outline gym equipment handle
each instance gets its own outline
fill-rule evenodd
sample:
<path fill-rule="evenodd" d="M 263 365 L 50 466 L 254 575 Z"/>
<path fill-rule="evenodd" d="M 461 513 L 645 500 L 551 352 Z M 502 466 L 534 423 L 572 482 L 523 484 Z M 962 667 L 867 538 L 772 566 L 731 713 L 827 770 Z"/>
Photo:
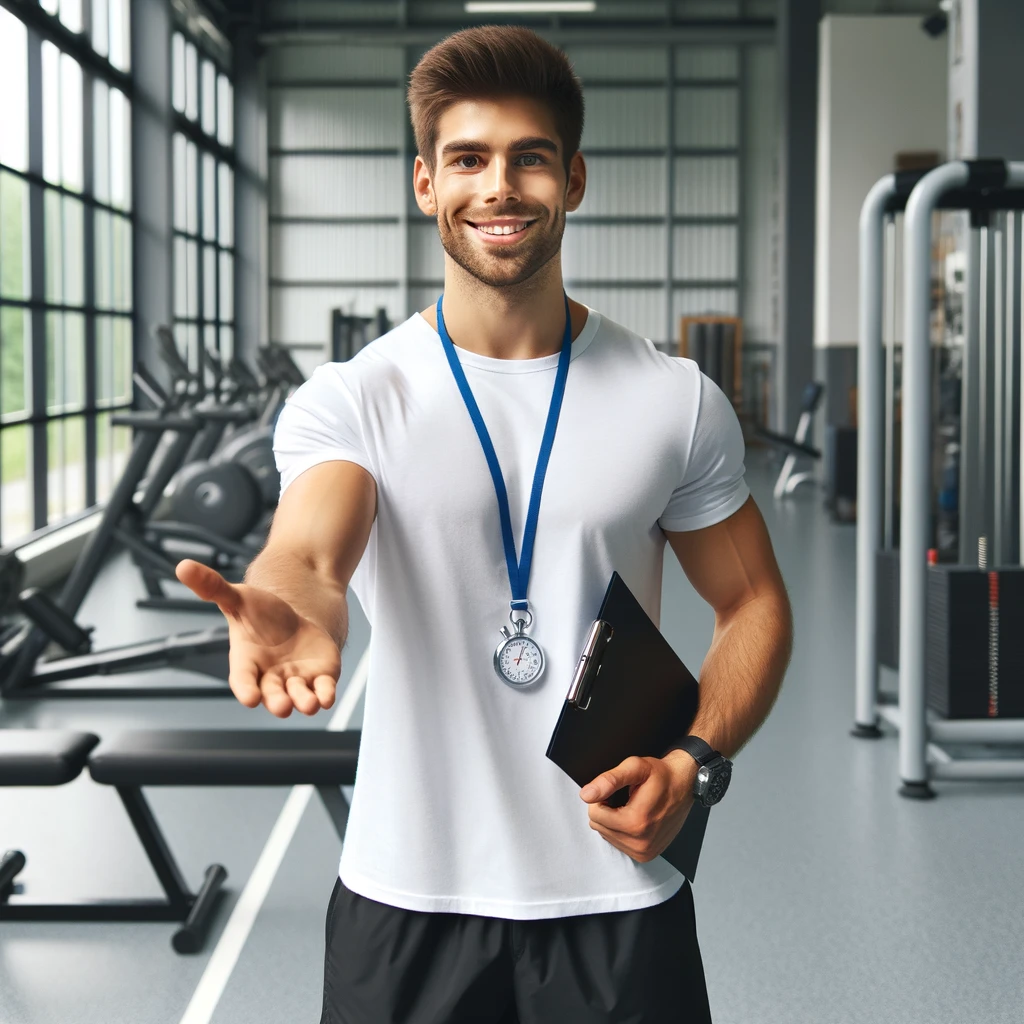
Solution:
<path fill-rule="evenodd" d="M 119 426 L 127 426 L 143 430 L 193 432 L 197 432 L 201 425 L 197 419 L 191 416 L 172 416 L 168 417 L 156 416 L 151 413 L 139 412 L 118 414 L 112 416 L 112 424 Z"/>

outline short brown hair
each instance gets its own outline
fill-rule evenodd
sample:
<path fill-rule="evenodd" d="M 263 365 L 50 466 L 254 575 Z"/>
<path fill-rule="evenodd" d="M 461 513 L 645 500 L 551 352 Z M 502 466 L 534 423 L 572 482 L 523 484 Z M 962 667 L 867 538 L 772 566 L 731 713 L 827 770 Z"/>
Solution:
<path fill-rule="evenodd" d="M 411 73 L 407 96 L 418 152 L 433 174 L 439 119 L 449 107 L 462 100 L 508 96 L 522 96 L 540 101 L 551 111 L 563 146 L 564 161 L 567 173 L 572 156 L 578 151 L 583 130 L 584 106 L 581 84 L 565 54 L 531 30 L 519 26 L 490 25 L 461 30 L 438 43 L 423 56 Z"/>

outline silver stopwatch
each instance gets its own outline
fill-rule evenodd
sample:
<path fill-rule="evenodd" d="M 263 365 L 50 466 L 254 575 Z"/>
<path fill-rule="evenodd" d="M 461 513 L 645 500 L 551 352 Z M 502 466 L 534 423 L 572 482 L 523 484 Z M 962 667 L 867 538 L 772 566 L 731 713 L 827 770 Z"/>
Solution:
<path fill-rule="evenodd" d="M 495 670 L 502 680 L 513 687 L 523 687 L 531 685 L 542 675 L 545 665 L 543 652 L 537 643 L 523 631 L 533 622 L 532 614 L 527 610 L 528 619 L 517 618 L 514 611 L 509 617 L 515 628 L 515 632 L 510 632 L 508 627 L 502 627 L 500 631 L 504 638 L 495 651 L 493 662 Z"/>

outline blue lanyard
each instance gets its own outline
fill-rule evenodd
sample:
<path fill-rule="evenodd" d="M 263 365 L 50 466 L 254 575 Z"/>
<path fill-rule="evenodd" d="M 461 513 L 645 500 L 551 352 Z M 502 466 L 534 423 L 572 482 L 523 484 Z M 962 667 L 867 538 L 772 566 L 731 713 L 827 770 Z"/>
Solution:
<path fill-rule="evenodd" d="M 553 444 L 566 384 L 571 352 L 572 338 L 570 312 L 567 295 L 565 299 L 566 322 L 554 388 L 536 469 L 524 533 L 521 559 L 517 564 L 508 497 L 499 462 L 482 416 L 445 325 L 442 310 L 443 293 L 437 300 L 437 325 L 446 356 L 480 440 L 492 478 L 498 502 L 505 553 L 513 599 L 510 603 L 512 610 L 528 610 L 527 591 L 544 481 Z"/>

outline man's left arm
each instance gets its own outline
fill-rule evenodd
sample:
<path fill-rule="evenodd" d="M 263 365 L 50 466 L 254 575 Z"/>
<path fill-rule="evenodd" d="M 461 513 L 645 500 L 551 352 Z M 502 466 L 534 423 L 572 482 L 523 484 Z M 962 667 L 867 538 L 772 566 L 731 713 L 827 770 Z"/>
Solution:
<path fill-rule="evenodd" d="M 789 602 L 764 521 L 752 498 L 734 514 L 715 526 L 687 532 L 665 532 L 669 543 L 694 589 L 715 609 L 715 627 L 712 642 L 701 670 L 698 711 L 689 731 L 731 760 L 761 726 L 775 702 L 788 664 L 792 645 L 792 618 Z M 631 757 L 581 789 L 581 798 L 588 802 L 591 827 L 619 849 L 643 864 L 660 855 L 676 836 L 694 802 L 693 787 L 699 767 L 689 753 L 675 749 L 663 758 Z M 618 788 L 631 786 L 630 802 L 617 809 L 603 804 Z"/>

